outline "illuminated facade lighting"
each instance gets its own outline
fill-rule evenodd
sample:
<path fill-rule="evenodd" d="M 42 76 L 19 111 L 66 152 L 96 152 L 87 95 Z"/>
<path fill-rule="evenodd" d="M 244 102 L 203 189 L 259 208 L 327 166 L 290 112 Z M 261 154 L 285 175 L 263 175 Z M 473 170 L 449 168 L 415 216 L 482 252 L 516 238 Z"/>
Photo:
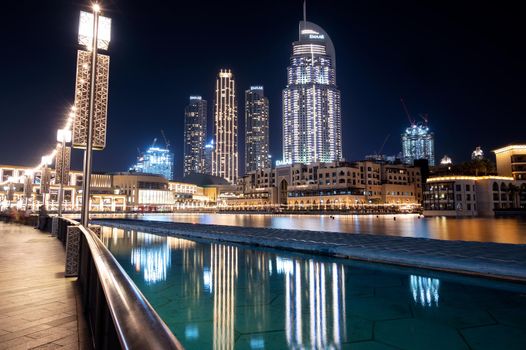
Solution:
<path fill-rule="evenodd" d="M 434 141 L 434 135 L 427 126 L 423 125 L 414 124 L 407 128 L 401 136 L 402 146 L 402 154 L 404 163 L 409 164 L 413 164 L 415 160 L 422 159 L 427 159 L 431 166 L 435 166 Z"/>
<path fill-rule="evenodd" d="M 235 90 L 235 82 L 233 74 L 230 69 L 220 70 L 216 83 L 216 92 L 214 104 L 214 129 L 215 147 L 212 159 L 212 175 L 222 177 L 232 184 L 236 183 L 238 176 L 238 121 L 237 100 Z"/>
<path fill-rule="evenodd" d="M 187 176 L 193 173 L 205 173 L 205 145 L 207 133 L 207 101 L 202 99 L 201 96 L 191 96 L 189 104 L 185 107 L 185 122 L 184 137 L 185 141 L 184 146 L 184 176 Z"/>
<path fill-rule="evenodd" d="M 449 156 L 445 155 L 444 155 L 440 162 L 441 165 L 448 165 L 452 164 L 452 160 Z"/>
<path fill-rule="evenodd" d="M 262 86 L 254 86 L 245 91 L 245 171 L 247 172 L 270 167 L 269 148 L 269 101 L 264 95 L 264 91 Z"/>
<path fill-rule="evenodd" d="M 283 91 L 283 164 L 299 163 L 328 162 L 342 160 L 341 111 L 340 92 L 336 85 L 336 68 L 335 51 L 332 41 L 326 32 L 316 24 L 306 21 L 300 21 L 300 27 L 299 40 L 293 43 L 293 52 L 287 72 L 287 86 Z"/>
<path fill-rule="evenodd" d="M 484 157 L 484 153 L 480 146 L 477 146 L 473 152 L 472 151 L 471 159 L 474 160 L 482 160 Z"/>

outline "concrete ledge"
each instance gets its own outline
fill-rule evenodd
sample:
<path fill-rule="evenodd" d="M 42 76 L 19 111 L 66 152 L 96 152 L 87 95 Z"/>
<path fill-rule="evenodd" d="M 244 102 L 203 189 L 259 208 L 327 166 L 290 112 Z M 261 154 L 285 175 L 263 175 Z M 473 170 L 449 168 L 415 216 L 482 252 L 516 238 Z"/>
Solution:
<path fill-rule="evenodd" d="M 292 250 L 312 254 L 319 254 L 352 259 L 466 274 L 499 279 L 526 282 L 526 245 L 439 240 L 420 238 L 329 232 L 324 232 L 228 226 L 122 219 L 103 219 L 94 221 L 101 225 L 133 230 L 139 230 L 152 233 L 225 242 Z"/>

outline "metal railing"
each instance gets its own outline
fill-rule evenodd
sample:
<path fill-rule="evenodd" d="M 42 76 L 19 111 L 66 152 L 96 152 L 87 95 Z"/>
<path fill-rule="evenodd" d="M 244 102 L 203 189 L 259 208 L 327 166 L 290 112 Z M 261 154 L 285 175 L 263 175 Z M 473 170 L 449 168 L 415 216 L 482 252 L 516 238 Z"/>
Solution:
<path fill-rule="evenodd" d="M 92 342 L 95 349 L 183 349 L 182 346 L 113 256 L 94 232 L 71 220 L 65 219 L 63 221 L 70 225 L 74 223 L 80 229 L 79 250 L 79 264 L 78 281 L 81 289 L 83 309 L 91 332 Z"/>

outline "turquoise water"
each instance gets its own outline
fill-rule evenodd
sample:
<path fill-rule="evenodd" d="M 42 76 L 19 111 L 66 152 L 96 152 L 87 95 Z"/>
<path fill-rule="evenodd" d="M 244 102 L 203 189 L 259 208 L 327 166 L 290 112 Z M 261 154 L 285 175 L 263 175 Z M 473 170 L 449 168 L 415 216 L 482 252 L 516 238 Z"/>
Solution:
<path fill-rule="evenodd" d="M 412 270 L 262 249 L 231 245 L 200 242 L 139 232 L 108 228 L 104 228 L 102 239 L 119 262 L 184 346 L 190 349 L 526 349 L 526 286 L 515 285 L 418 270 Z"/>

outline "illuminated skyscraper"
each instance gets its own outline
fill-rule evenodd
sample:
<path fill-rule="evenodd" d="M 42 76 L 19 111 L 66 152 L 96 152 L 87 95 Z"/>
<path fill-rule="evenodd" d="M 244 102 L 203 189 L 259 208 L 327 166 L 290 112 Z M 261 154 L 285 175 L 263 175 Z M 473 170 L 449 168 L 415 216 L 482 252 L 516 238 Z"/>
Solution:
<path fill-rule="evenodd" d="M 213 153 L 212 166 L 212 175 L 221 177 L 233 184 L 237 181 L 238 175 L 238 121 L 237 100 L 235 92 L 235 82 L 233 74 L 230 69 L 222 69 L 219 73 L 216 82 L 216 92 L 214 104 L 214 127 L 215 149 Z"/>
<path fill-rule="evenodd" d="M 161 148 L 152 146 L 148 150 L 138 157 L 137 163 L 129 169 L 138 172 L 161 175 L 169 180 L 173 180 L 173 172 L 174 154 L 168 149 Z"/>
<path fill-rule="evenodd" d="M 434 143 L 434 136 L 432 132 L 430 132 L 428 127 L 424 125 L 413 124 L 401 135 L 402 145 L 402 154 L 404 163 L 409 164 L 413 164 L 414 161 L 418 159 L 427 159 L 430 166 L 435 166 Z"/>
<path fill-rule="evenodd" d="M 271 167 L 269 156 L 269 104 L 268 100 L 264 95 L 264 90 L 262 86 L 252 86 L 250 89 L 245 91 L 245 172 L 254 171 L 260 169 Z"/>
<path fill-rule="evenodd" d="M 205 145 L 204 156 L 204 173 L 207 174 L 211 175 L 212 173 L 212 163 L 214 147 L 214 142 L 213 140 L 211 141 Z"/>
<path fill-rule="evenodd" d="M 185 110 L 185 122 L 184 137 L 185 141 L 184 146 L 184 176 L 187 176 L 193 173 L 205 173 L 205 146 L 207 130 L 207 102 L 200 97 L 202 96 L 190 96 L 190 101 Z"/>
<path fill-rule="evenodd" d="M 293 43 L 293 51 L 287 71 L 287 86 L 283 91 L 283 163 L 295 163 L 330 162 L 342 159 L 341 117 L 340 92 L 336 85 L 336 70 L 335 49 L 329 36 L 322 28 L 315 24 L 304 20 L 299 23 L 299 40 Z"/>

